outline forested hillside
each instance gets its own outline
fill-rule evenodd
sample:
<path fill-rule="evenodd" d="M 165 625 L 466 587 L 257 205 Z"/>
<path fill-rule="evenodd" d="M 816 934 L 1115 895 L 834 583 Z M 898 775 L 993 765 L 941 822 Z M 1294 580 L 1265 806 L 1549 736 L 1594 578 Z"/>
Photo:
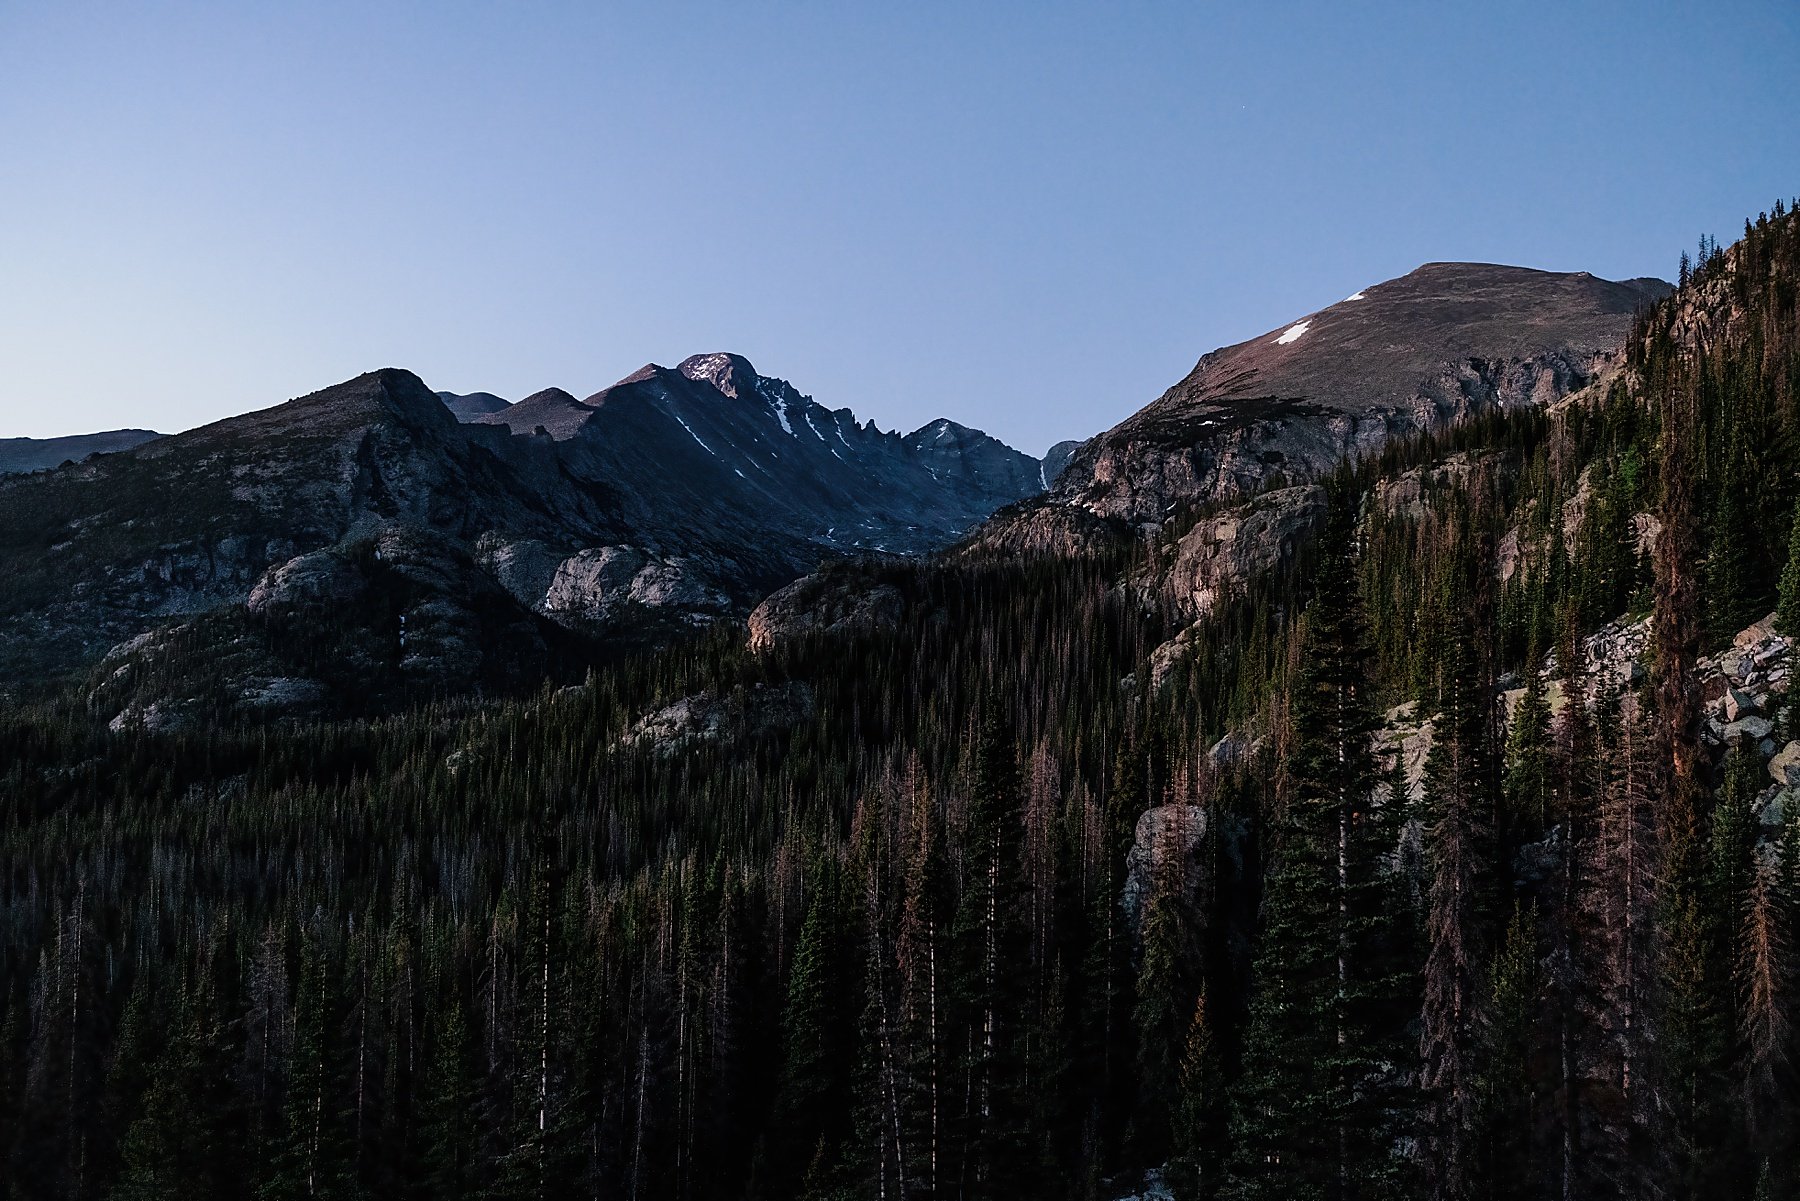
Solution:
<path fill-rule="evenodd" d="M 748 645 L 742 627 L 723 625 L 518 701 L 446 701 L 377 719 L 285 725 L 230 716 L 169 731 L 106 727 L 79 694 L 0 712 L 0 1197 L 1120 1198 L 1154 1169 L 1179 1198 L 1800 1198 L 1799 989 L 1792 959 L 1800 892 L 1800 734 L 1785 704 L 1789 639 L 1800 623 L 1800 218 L 1779 204 L 1729 249 L 1706 243 L 1673 294 L 1644 308 L 1615 366 L 1552 407 L 1493 410 L 1347 466 L 1323 481 L 1318 531 L 1200 611 L 1165 585 L 1171 552 L 1216 506 L 1062 557 L 971 549 L 933 561 L 868 564 L 850 587 L 882 590 L 871 621 Z"/>

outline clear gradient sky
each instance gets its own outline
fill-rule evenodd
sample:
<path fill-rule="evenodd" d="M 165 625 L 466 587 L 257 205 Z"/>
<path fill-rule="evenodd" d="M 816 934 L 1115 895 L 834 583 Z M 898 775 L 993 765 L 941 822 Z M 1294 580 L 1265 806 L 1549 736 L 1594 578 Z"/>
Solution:
<path fill-rule="evenodd" d="M 906 430 L 948 414 L 1037 454 L 1058 439 L 1091 435 L 1151 400 L 1209 349 L 1259 333 L 1431 259 L 1474 259 L 1622 277 L 1673 273 L 1678 253 L 1705 232 L 1732 241 L 1746 216 L 1800 190 L 1800 3 L 1759 3 L 787 3 L 85 3 L 0 1 L 0 437 L 140 426 L 172 431 L 277 402 L 381 365 L 411 367 L 436 388 L 520 396 L 552 384 L 584 396 L 645 363 L 727 348 L 830 405 Z"/>

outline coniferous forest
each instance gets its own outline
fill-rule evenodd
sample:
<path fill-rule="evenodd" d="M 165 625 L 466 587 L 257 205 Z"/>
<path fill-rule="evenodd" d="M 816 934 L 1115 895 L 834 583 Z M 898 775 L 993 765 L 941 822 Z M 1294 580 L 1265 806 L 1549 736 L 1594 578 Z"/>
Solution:
<path fill-rule="evenodd" d="M 751 649 L 730 622 L 511 698 L 422 697 L 385 715 L 302 724 L 225 720 L 176 732 L 110 731 L 70 691 L 0 712 L 0 1196 L 23 1198 L 883 1198 L 1122 1198 L 1154 1168 L 1175 1197 L 1263 1199 L 1800 1198 L 1800 808 L 1780 772 L 1798 720 L 1783 702 L 1787 640 L 1800 629 L 1800 217 L 1781 205 L 1683 262 L 1678 290 L 1643 311 L 1614 371 L 1556 407 L 1491 411 L 1344 466 L 1328 480 L 1324 532 L 1183 636 L 1189 653 L 1164 674 L 1151 655 L 1187 623 L 1145 579 L 1164 548 L 1203 513 L 1066 558 L 965 550 L 869 567 L 905 598 L 897 623 Z M 742 714 L 785 698 L 798 717 L 672 746 L 638 735 L 644 715 L 701 693 Z M 1722 655 L 1752 655 L 1776 685 L 1762 729 L 1712 735 Z M 1607 649 L 1633 630 L 1644 651 L 1623 670 Z"/>

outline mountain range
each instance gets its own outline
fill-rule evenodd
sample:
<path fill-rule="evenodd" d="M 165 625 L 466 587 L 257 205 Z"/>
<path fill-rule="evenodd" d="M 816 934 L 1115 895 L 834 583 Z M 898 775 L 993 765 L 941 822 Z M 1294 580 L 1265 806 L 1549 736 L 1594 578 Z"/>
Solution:
<path fill-rule="evenodd" d="M 512 403 L 491 393 L 433 392 L 410 371 L 381 369 L 283 404 L 168 437 L 128 432 L 35 444 L 18 464 L 81 461 L 0 481 L 0 666 L 16 694 L 87 671 L 90 696 L 121 720 L 170 721 L 205 704 L 250 712 L 322 712 L 450 691 L 514 687 L 584 664 L 595 647 L 635 646 L 742 613 L 823 562 L 866 555 L 922 556 L 960 542 L 962 553 L 1075 550 L 1153 530 L 1183 511 L 1323 474 L 1341 461 L 1484 410 L 1554 402 L 1608 370 L 1636 312 L 1669 285 L 1478 264 L 1439 264 L 1369 288 L 1252 340 L 1211 352 L 1161 398 L 1086 443 L 1061 442 L 1040 461 L 945 417 L 903 436 L 823 405 L 733 354 L 696 355 L 671 368 L 650 364 L 584 399 L 551 387 Z M 1170 568 L 1194 595 L 1227 589 L 1259 551 L 1208 546 Z M 765 608 L 759 638 L 821 624 L 807 606 L 863 611 L 815 583 Z M 1257 527 L 1277 552 L 1320 510 L 1300 497 Z"/>
<path fill-rule="evenodd" d="M 560 652 L 571 639 L 629 641 L 744 611 L 764 594 L 836 554 L 925 552 L 952 541 L 996 508 L 1042 490 L 1044 464 L 948 418 L 901 436 L 819 404 L 733 354 L 692 357 L 674 368 L 650 365 L 582 401 L 554 388 L 509 405 L 498 397 L 437 395 L 408 371 L 383 369 L 269 408 L 0 483 L 0 673 L 20 689 L 104 662 L 114 694 L 165 657 L 182 665 L 169 693 L 212 679 L 227 703 L 285 710 L 385 695 L 381 681 L 444 691 L 514 682 L 581 658 Z M 292 633 L 330 619 L 324 641 Z M 301 649 L 322 644 L 340 652 L 320 659 Z"/>

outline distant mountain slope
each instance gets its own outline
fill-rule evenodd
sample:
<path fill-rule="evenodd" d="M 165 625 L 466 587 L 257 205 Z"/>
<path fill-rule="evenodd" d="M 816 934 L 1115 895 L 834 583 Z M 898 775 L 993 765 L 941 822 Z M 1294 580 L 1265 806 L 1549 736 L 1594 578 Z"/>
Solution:
<path fill-rule="evenodd" d="M 1186 377 L 1145 408 L 1080 447 L 1034 512 L 1006 517 L 987 535 L 1016 538 L 1018 522 L 1065 522 L 1033 514 L 1064 505 L 1133 525 L 1157 522 L 1176 507 L 1257 490 L 1278 473 L 1293 481 L 1317 477 L 1346 456 L 1372 452 L 1391 438 L 1434 427 L 1484 408 L 1548 403 L 1583 386 L 1617 354 L 1637 311 L 1671 290 L 1662 280 L 1605 281 L 1586 273 L 1557 273 L 1490 264 L 1430 263 L 1401 278 L 1375 285 L 1251 340 L 1206 354 Z"/>
<path fill-rule="evenodd" d="M 1065 440 L 1050 447 L 1043 460 L 1043 471 L 1046 489 L 1055 482 L 1084 443 L 1077 440 Z"/>
<path fill-rule="evenodd" d="M 70 461 L 79 462 L 94 453 L 112 453 L 130 449 L 163 436 L 155 431 L 133 429 L 43 439 L 21 438 L 0 439 L 0 475 L 24 473 L 53 468 Z"/>
<path fill-rule="evenodd" d="M 460 421 L 470 421 L 482 416 L 501 411 L 509 407 L 510 402 L 491 393 L 481 392 L 462 394 L 441 391 L 436 394 Z"/>
<path fill-rule="evenodd" d="M 15 691 L 115 652 L 109 677 L 151 680 L 167 694 L 109 688 L 123 712 L 166 714 L 195 699 L 202 679 L 231 705 L 333 707 L 335 659 L 361 663 L 371 696 L 387 687 L 464 688 L 539 675 L 562 632 L 630 637 L 739 612 L 832 554 L 866 548 L 912 553 L 942 547 L 996 509 L 1038 490 L 1040 463 L 978 432 L 944 420 L 904 438 L 819 405 L 733 355 L 711 355 L 642 370 L 583 402 L 555 388 L 466 421 L 410 372 L 386 368 L 289 402 L 56 471 L 0 479 L 0 677 Z"/>

